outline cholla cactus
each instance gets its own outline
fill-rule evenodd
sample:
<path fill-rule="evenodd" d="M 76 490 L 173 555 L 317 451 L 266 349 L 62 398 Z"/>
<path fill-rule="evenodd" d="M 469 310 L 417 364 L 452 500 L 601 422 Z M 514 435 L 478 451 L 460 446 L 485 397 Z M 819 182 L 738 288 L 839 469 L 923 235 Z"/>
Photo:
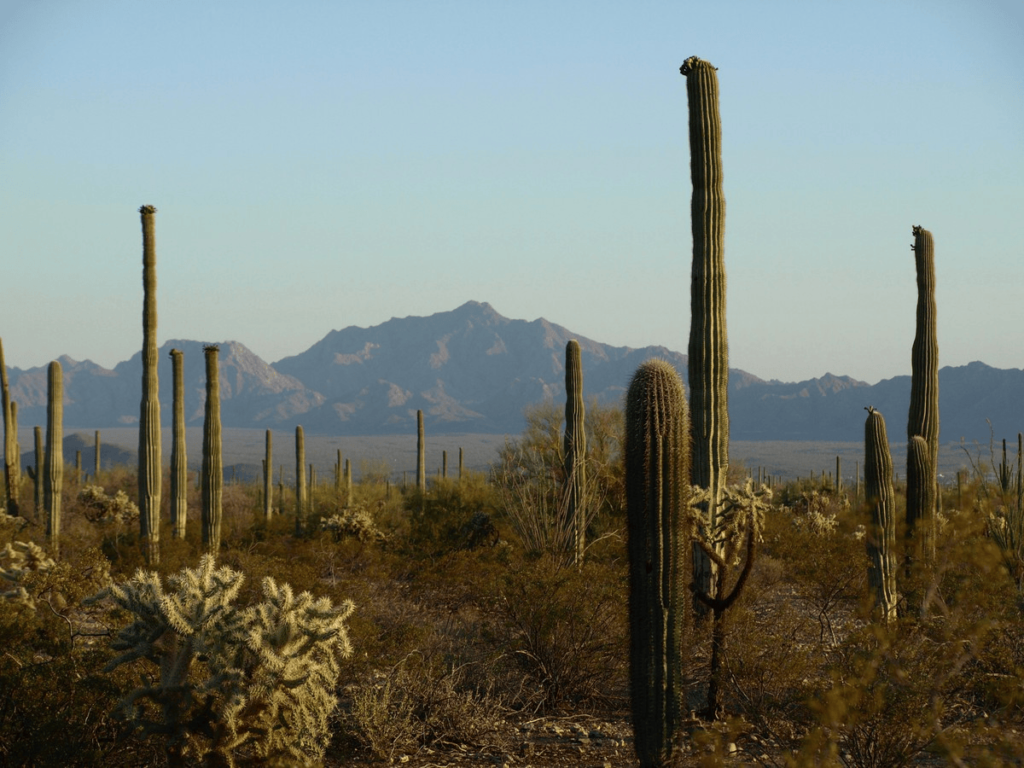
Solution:
<path fill-rule="evenodd" d="M 16 541 L 8 544 L 0 553 L 0 590 L 7 589 L 0 592 L 0 601 L 20 603 L 34 608 L 34 600 L 22 584 L 25 576 L 31 573 L 48 571 L 55 567 L 55 562 L 47 556 L 42 548 L 31 542 Z M 6 564 L 1 563 L 6 560 Z"/>
<path fill-rule="evenodd" d="M 118 490 L 113 497 L 106 495 L 102 487 L 94 485 L 87 485 L 79 493 L 77 498 L 82 506 L 86 518 L 93 522 L 115 522 L 119 524 L 137 519 L 140 513 L 138 507 L 131 501 L 123 490 Z"/>
<path fill-rule="evenodd" d="M 330 532 L 336 540 L 347 537 L 353 537 L 363 541 L 383 541 L 387 536 L 378 529 L 370 513 L 361 506 L 346 507 L 340 514 L 335 514 L 328 518 L 322 518 L 320 522 L 321 531 Z"/>
<path fill-rule="evenodd" d="M 307 592 L 296 596 L 289 586 L 267 577 L 262 581 L 263 602 L 243 609 L 233 604 L 242 586 L 244 575 L 227 567 L 216 568 L 214 556 L 206 554 L 196 569 L 186 568 L 168 579 L 173 589 L 165 591 L 157 573 L 139 570 L 130 581 L 110 587 L 92 600 L 108 596 L 122 609 L 134 614 L 136 620 L 119 632 L 112 646 L 121 653 L 105 667 L 108 672 L 125 663 L 145 660 L 159 668 L 159 679 L 130 693 L 119 705 L 117 713 L 145 735 L 165 734 L 170 765 L 183 765 L 190 756 L 218 765 L 233 766 L 239 748 L 265 763 L 309 764 L 320 760 L 330 734 L 327 721 L 338 704 L 333 694 L 339 672 L 339 658 L 352 654 L 344 623 L 354 608 L 350 601 L 336 607 L 326 598 L 315 599 Z"/>

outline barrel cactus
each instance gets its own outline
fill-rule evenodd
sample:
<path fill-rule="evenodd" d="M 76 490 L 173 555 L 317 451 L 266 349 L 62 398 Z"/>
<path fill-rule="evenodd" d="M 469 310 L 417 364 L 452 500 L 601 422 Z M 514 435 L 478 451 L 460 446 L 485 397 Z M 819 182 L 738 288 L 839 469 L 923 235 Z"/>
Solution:
<path fill-rule="evenodd" d="M 202 508 L 201 513 L 202 543 L 207 552 L 215 554 L 219 551 L 221 534 L 223 481 L 222 448 L 222 431 L 221 427 L 218 366 L 219 348 L 215 345 L 204 346 L 206 377 L 206 398 L 204 422 L 201 485 Z"/>
<path fill-rule="evenodd" d="M 687 580 L 686 558 L 690 548 L 689 502 L 690 496 L 690 448 L 687 405 L 681 380 L 671 365 L 661 360 L 648 360 L 636 370 L 625 399 L 625 481 L 627 508 L 629 575 L 630 674 L 635 747 L 641 766 L 660 766 L 671 760 L 681 720 L 683 695 L 683 623 L 689 610 L 684 585 Z"/>
<path fill-rule="evenodd" d="M 692 186 L 691 209 L 692 253 L 691 276 L 691 318 L 688 353 L 692 447 L 692 483 L 709 492 L 702 508 L 707 526 L 712 529 L 717 525 L 718 508 L 727 478 L 729 426 L 727 402 L 728 376 L 728 348 L 726 326 L 726 277 L 724 257 L 725 205 L 722 183 L 721 127 L 716 69 L 711 64 L 696 57 L 689 57 L 679 70 L 686 77 L 689 114 L 690 163 Z M 714 594 L 715 569 L 712 561 L 703 550 L 695 548 L 693 569 L 695 583 L 701 592 Z"/>
<path fill-rule="evenodd" d="M 881 413 L 872 407 L 867 407 L 868 415 L 865 425 L 865 488 L 867 501 L 870 507 L 871 519 L 865 539 L 869 559 L 868 576 L 869 587 L 877 614 L 885 624 L 896 618 L 897 601 L 895 547 L 896 528 L 895 517 L 895 496 L 893 486 L 893 465 L 888 443 L 885 422 Z"/>

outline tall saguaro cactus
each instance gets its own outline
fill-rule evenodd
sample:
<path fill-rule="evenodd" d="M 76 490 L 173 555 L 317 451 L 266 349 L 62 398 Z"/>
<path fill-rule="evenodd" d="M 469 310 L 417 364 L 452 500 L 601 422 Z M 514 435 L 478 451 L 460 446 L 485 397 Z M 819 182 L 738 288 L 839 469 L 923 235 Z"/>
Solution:
<path fill-rule="evenodd" d="M 187 455 L 185 424 L 183 355 L 182 350 L 172 349 L 170 355 L 172 362 L 172 449 L 170 473 L 170 501 L 173 532 L 173 537 L 181 539 L 185 537 L 187 517 L 187 492 L 188 488 Z"/>
<path fill-rule="evenodd" d="M 426 489 L 425 462 L 425 444 L 423 414 L 422 410 L 417 410 L 417 459 L 416 482 L 417 490 L 423 493 Z"/>
<path fill-rule="evenodd" d="M 59 362 L 54 361 L 49 364 L 48 376 L 47 425 L 45 460 L 43 479 L 44 507 L 47 513 L 46 532 L 52 550 L 55 556 L 59 555 L 59 539 L 61 523 L 61 510 L 64 465 L 63 456 L 63 385 L 62 368 Z"/>
<path fill-rule="evenodd" d="M 273 471 L 272 434 L 271 430 L 267 429 L 265 439 L 265 457 L 263 463 L 263 479 L 264 483 L 263 502 L 264 521 L 270 522 L 273 512 Z"/>
<path fill-rule="evenodd" d="M 670 760 L 682 716 L 683 690 L 682 636 L 688 601 L 684 600 L 690 534 L 688 511 L 690 492 L 690 446 L 687 406 L 681 380 L 670 364 L 659 360 L 648 360 L 638 368 L 627 391 L 625 413 L 625 482 L 627 509 L 629 571 L 630 677 L 636 753 L 642 767 L 665 765 Z"/>
<path fill-rule="evenodd" d="M 566 480 L 566 521 L 571 534 L 568 538 L 577 564 L 582 563 L 585 547 L 586 525 L 584 503 L 586 487 L 586 455 L 585 410 L 583 395 L 583 377 L 580 347 L 576 339 L 567 342 L 565 364 L 565 383 L 566 395 L 563 457 Z"/>
<path fill-rule="evenodd" d="M 204 426 L 201 488 L 202 506 L 201 515 L 202 543 L 206 551 L 216 555 L 220 547 L 222 516 L 223 474 L 218 361 L 220 348 L 215 345 L 204 346 L 206 377 L 206 397 Z"/>
<path fill-rule="evenodd" d="M 897 594 L 896 586 L 895 535 L 895 496 L 893 486 L 893 466 L 887 438 L 885 421 L 881 413 L 869 406 L 865 427 L 865 481 L 866 497 L 871 509 L 871 519 L 865 539 L 869 560 L 868 581 L 876 609 L 882 621 L 887 623 L 896 617 Z"/>
<path fill-rule="evenodd" d="M 927 481 L 933 486 L 929 494 L 929 508 L 917 510 L 914 525 L 931 544 L 920 551 L 918 555 L 929 561 L 934 558 L 934 535 L 927 532 L 935 526 L 938 501 L 938 481 L 937 458 L 939 442 L 939 376 L 935 286 L 934 245 L 932 234 L 919 226 L 913 226 L 914 241 L 913 247 L 917 276 L 918 298 L 916 313 L 916 332 L 912 348 L 911 399 L 908 422 L 908 442 L 920 435 L 928 445 Z M 911 459 L 908 452 L 908 477 L 911 470 L 909 463 Z M 910 524 L 910 508 L 908 504 L 908 527 Z"/>
<path fill-rule="evenodd" d="M 679 70 L 686 77 L 689 114 L 689 136 L 692 189 L 691 207 L 692 253 L 691 278 L 691 319 L 688 349 L 688 376 L 690 391 L 693 484 L 709 491 L 705 517 L 708 528 L 715 528 L 729 464 L 729 425 L 727 401 L 728 377 L 728 349 L 726 325 L 726 277 L 724 257 L 725 205 L 722 182 L 721 127 L 716 69 L 709 63 L 696 57 L 689 57 Z M 714 564 L 706 553 L 695 547 L 693 568 L 695 584 L 699 590 L 710 595 L 716 595 Z"/>
<path fill-rule="evenodd" d="M 141 541 L 147 562 L 155 565 L 159 560 L 159 539 L 162 472 L 161 467 L 161 445 L 157 339 L 156 258 L 154 222 L 156 208 L 150 205 L 140 207 L 143 237 L 143 283 L 144 295 L 143 310 L 142 397 L 140 411 L 138 463 L 138 487 Z"/>
<path fill-rule="evenodd" d="M 2 339 L 0 339 L 0 407 L 3 411 L 2 415 L 5 439 L 4 446 L 4 458 L 5 501 L 7 514 L 12 515 L 18 515 L 17 488 L 17 474 L 19 468 L 15 461 L 17 436 L 12 424 L 11 404 L 7 371 L 4 358 Z"/>
<path fill-rule="evenodd" d="M 936 486 L 933 482 L 932 464 L 930 450 L 926 440 L 921 435 L 914 435 L 908 443 L 907 473 L 906 534 L 907 539 L 906 558 L 908 567 L 917 562 L 930 562 L 934 560 L 936 542 L 935 536 L 933 512 L 936 506 L 935 495 Z"/>
<path fill-rule="evenodd" d="M 101 470 L 101 435 L 100 430 L 95 430 L 94 437 L 94 482 L 98 483 Z"/>
<path fill-rule="evenodd" d="M 34 482 L 34 499 L 36 519 L 39 520 L 45 508 L 44 503 L 44 487 L 43 472 L 45 465 L 45 457 L 42 430 L 37 424 L 34 428 L 35 466 L 32 478 Z"/>
<path fill-rule="evenodd" d="M 300 536 L 304 534 L 306 512 L 305 507 L 306 495 L 304 434 L 302 426 L 297 426 L 295 435 L 296 455 L 296 516 L 295 535 Z"/>

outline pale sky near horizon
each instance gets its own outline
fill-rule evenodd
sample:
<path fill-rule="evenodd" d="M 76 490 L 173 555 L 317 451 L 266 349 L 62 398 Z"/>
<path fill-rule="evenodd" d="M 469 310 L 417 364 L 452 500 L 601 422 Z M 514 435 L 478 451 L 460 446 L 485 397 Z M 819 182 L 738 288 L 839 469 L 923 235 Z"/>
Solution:
<path fill-rule="evenodd" d="M 587 338 L 618 346 L 662 345 L 685 353 L 689 326 L 690 192 L 685 81 L 677 69 L 694 54 L 720 68 L 730 364 L 760 377 L 796 381 L 831 373 L 873 382 L 909 372 L 916 297 L 911 226 L 924 225 L 935 234 L 940 364 L 1024 368 L 1024 4 L 1015 0 L 809 2 L 357 2 L 0 0 L 0 330 L 8 366 L 28 369 L 65 354 L 111 367 L 141 347 L 141 204 L 157 206 L 159 339 L 239 340 L 268 362 L 303 351 L 334 329 L 450 310 L 472 298 L 515 320 L 543 317 Z"/>

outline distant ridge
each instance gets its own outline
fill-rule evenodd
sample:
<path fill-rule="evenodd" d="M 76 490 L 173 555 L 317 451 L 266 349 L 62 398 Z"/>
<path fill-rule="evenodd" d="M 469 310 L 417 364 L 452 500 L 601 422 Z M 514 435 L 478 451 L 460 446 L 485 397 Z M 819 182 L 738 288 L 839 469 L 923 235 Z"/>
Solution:
<path fill-rule="evenodd" d="M 564 397 L 564 352 L 566 341 L 575 338 L 581 346 L 586 400 L 618 404 L 633 373 L 641 361 L 655 356 L 671 362 L 686 382 L 686 355 L 657 346 L 635 349 L 601 344 L 542 318 L 530 321 L 505 318 L 487 303 L 471 301 L 453 310 L 424 317 L 395 318 L 369 329 L 352 326 L 330 332 L 304 352 L 269 365 L 238 341 L 220 342 L 220 378 L 224 427 L 291 429 L 300 423 L 308 433 L 362 435 L 415 433 L 415 411 L 423 409 L 428 432 L 520 434 L 524 426 L 524 407 L 546 399 L 561 402 Z M 891 441 L 902 441 L 909 405 L 910 376 L 901 376 L 870 385 L 847 376 L 826 375 L 797 383 L 766 381 L 740 369 L 730 369 L 730 436 L 737 440 L 863 440 L 864 405 L 873 405 L 886 416 Z M 996 437 L 1012 437 L 1024 429 L 1024 370 L 996 369 L 978 362 L 940 369 L 941 440 L 989 440 L 989 419 Z M 66 430 L 132 425 L 137 423 L 141 396 L 141 352 L 111 370 L 64 356 Z M 161 407 L 164 425 L 169 427 L 171 390 L 170 348 L 182 349 L 185 355 L 186 417 L 189 427 L 202 425 L 205 394 L 204 341 L 171 340 L 160 349 Z M 19 403 L 21 427 L 45 423 L 46 367 L 10 371 L 12 397 Z"/>

